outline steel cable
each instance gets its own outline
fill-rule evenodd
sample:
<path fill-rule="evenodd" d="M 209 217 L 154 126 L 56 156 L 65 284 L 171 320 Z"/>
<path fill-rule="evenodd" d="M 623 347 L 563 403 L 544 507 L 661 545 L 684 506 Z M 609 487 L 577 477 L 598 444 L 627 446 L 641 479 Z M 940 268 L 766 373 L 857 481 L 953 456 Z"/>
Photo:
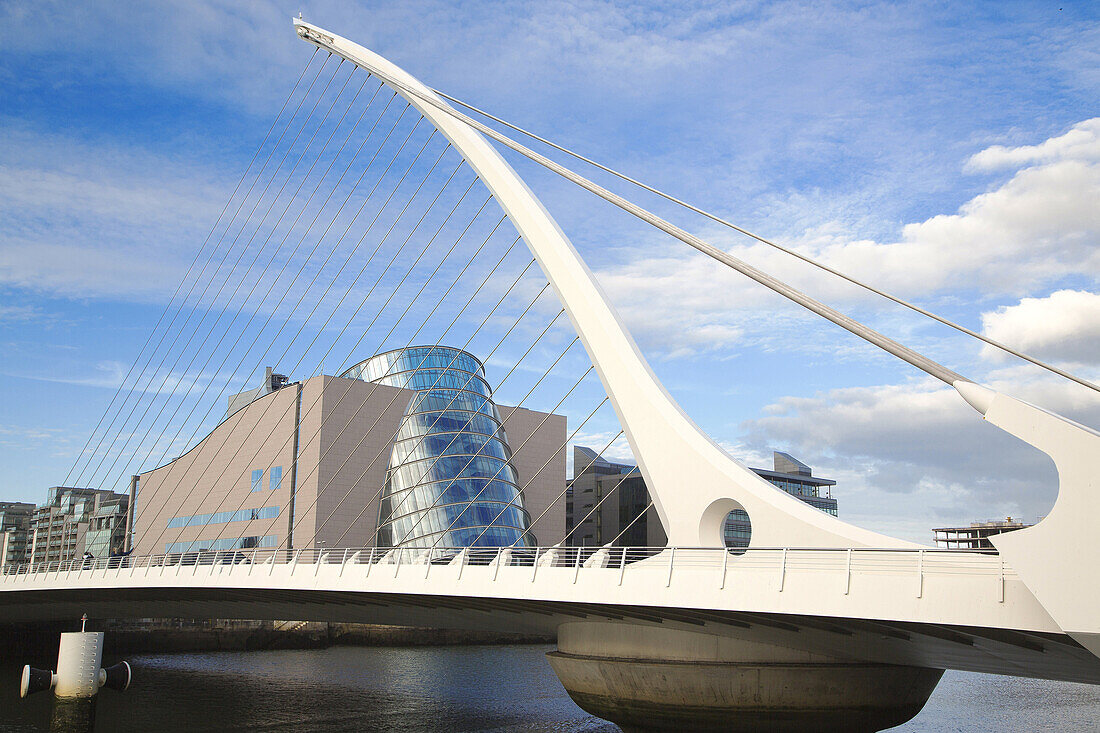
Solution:
<path fill-rule="evenodd" d="M 386 273 L 396 260 L 397 257 L 400 253 L 404 246 L 411 238 L 413 234 L 419 226 L 424 220 L 427 215 L 434 206 L 434 205 L 442 194 L 446 187 L 460 168 L 461 166 L 461 162 L 459 165 L 447 180 L 447 181 L 441 189 L 439 193 L 433 201 L 429 208 L 417 223 L 416 227 L 410 232 L 409 237 L 406 238 L 405 242 L 399 250 L 394 254 L 386 268 L 379 277 L 375 284 L 372 288 L 371 292 L 373 292 L 374 287 L 378 285 L 384 277 Z M 448 215 L 448 219 L 443 221 L 444 222 L 436 232 L 433 237 L 421 252 L 413 264 L 405 274 L 401 281 L 402 283 L 408 278 L 416 264 L 417 264 L 427 251 L 427 250 L 430 245 L 434 240 L 435 236 L 438 236 L 439 233 L 445 225 L 450 216 L 451 216 L 461 203 L 465 196 L 473 185 L 473 182 L 471 182 L 470 187 L 467 188 L 465 193 L 463 193 L 462 197 Z M 380 316 L 382 312 L 392 299 L 400 287 L 400 283 L 397 287 L 386 301 L 379 310 L 378 314 L 375 317 L 374 321 Z M 240 449 L 243 445 L 243 442 L 242 445 L 238 447 L 237 451 L 234 452 L 234 458 L 235 458 Z M 369 292 L 364 299 L 364 301 L 371 296 Z M 364 331 L 364 335 L 370 329 L 369 325 L 368 328 Z M 265 413 L 270 405 L 269 403 L 265 408 Z M 244 440 L 247 441 L 247 435 Z M 475 177 L 474 181 L 478 180 Z M 251 435 L 251 430 L 248 434 Z M 393 229 L 392 225 L 390 231 Z M 229 460 L 232 461 L 233 457 Z M 224 445 L 225 440 L 222 444 Z M 387 235 L 388 237 L 388 232 Z M 350 326 L 350 321 L 349 324 Z M 228 434 L 227 437 L 228 439 Z M 209 489 L 208 492 L 209 494 Z M 159 537 L 158 540 L 159 542 Z"/>
<path fill-rule="evenodd" d="M 227 273 L 225 279 L 219 287 L 218 293 L 213 298 L 197 324 L 196 323 L 195 329 L 188 338 L 188 339 L 184 346 L 181 350 L 179 354 L 176 358 L 176 360 L 165 375 L 157 389 L 158 392 L 163 389 L 167 382 L 168 378 L 171 374 L 171 372 L 179 362 L 183 355 L 198 332 L 206 318 L 209 314 L 221 292 L 224 290 L 225 286 L 229 281 L 232 274 L 232 272 L 243 257 L 245 250 L 246 249 L 242 249 L 240 254 L 237 260 Z M 287 151 L 283 156 L 276 168 L 264 192 L 265 193 L 275 179 L 278 174 L 278 172 L 281 168 L 283 162 L 285 162 L 287 156 L 300 135 L 305 128 L 311 118 L 317 107 L 327 90 L 332 81 L 335 77 L 337 71 L 338 71 L 340 67 L 339 64 L 326 84 L 325 88 L 318 97 L 309 115 L 303 123 Z M 147 392 L 149 384 L 147 384 L 145 389 L 143 389 L 142 394 L 135 403 L 130 412 L 125 419 L 122 427 L 125 427 L 129 422 L 129 421 L 137 407 L 140 402 L 141 397 Z M 239 232 L 237 236 L 233 241 L 227 249 L 225 255 L 223 256 L 222 263 L 219 264 L 219 270 L 224 263 L 229 254 L 232 250 L 232 248 L 240 234 Z M 101 459 L 100 462 L 94 470 L 91 476 L 93 477 L 97 474 L 105 459 L 108 454 L 109 456 L 110 450 L 108 450 Z M 204 298 L 206 293 L 209 289 L 209 285 L 213 283 L 213 278 L 210 283 L 208 283 L 206 287 L 204 287 L 203 293 L 199 297 L 199 303 Z M 281 193 L 286 184 L 285 181 L 283 185 L 280 189 L 279 193 L 276 194 L 276 199 L 273 199 L 272 204 L 268 209 L 268 213 L 270 213 L 271 208 L 274 204 L 274 202 Z M 250 219 L 252 215 L 262 199 L 263 193 L 257 201 L 252 210 L 248 216 Z M 164 364 L 165 359 L 167 358 L 167 353 L 158 365 L 154 373 L 155 374 Z M 314 133 L 314 138 L 323 125 L 324 121 L 320 124 L 317 129 Z M 123 452 L 128 445 L 128 440 L 122 447 Z M 298 161 L 300 161 L 304 155 L 305 149 L 299 157 Z M 186 325 L 189 322 L 190 318 L 190 317 L 185 321 L 184 328 Z M 146 409 L 144 414 L 148 412 L 149 407 L 147 404 Z M 293 169 L 290 174 L 293 175 Z M 156 399 L 155 395 L 152 401 Z M 295 163 L 295 167 L 298 165 Z M 120 428 L 120 434 L 122 429 Z M 307 146 L 308 149 L 308 143 Z"/>
<path fill-rule="evenodd" d="M 317 71 L 310 83 L 305 93 L 287 122 L 275 144 L 269 152 L 256 177 L 250 185 L 233 215 L 227 224 L 226 229 L 221 236 L 211 252 L 211 262 L 216 252 L 232 224 L 236 219 L 255 186 L 258 181 L 263 177 L 264 172 L 274 153 L 278 148 L 301 108 L 308 96 L 325 65 L 332 54 L 330 53 Z M 130 396 L 141 382 L 141 378 L 147 370 L 164 339 L 167 333 L 171 332 L 171 328 L 182 309 L 184 304 L 188 301 L 196 286 L 202 279 L 202 275 L 205 274 L 206 268 L 209 263 L 208 261 L 204 266 L 202 271 L 192 284 L 187 294 L 174 314 L 169 326 L 162 335 L 162 337 L 156 348 L 150 353 L 148 358 L 133 386 L 119 407 L 115 415 L 111 420 L 107 427 L 101 435 L 96 447 L 89 456 L 89 460 L 78 476 L 76 483 L 80 483 L 84 472 L 90 465 L 92 458 L 99 450 L 103 443 L 103 441 L 110 432 L 129 399 Z M 143 398 L 146 391 L 152 382 L 152 376 L 150 380 L 143 389 L 141 393 L 137 398 L 138 403 Z M 181 334 L 189 322 L 193 311 L 185 319 L 180 329 Z M 228 254 L 228 249 L 219 266 L 215 269 L 215 273 L 221 266 Z M 163 364 L 165 357 L 161 357 L 161 361 L 154 372 L 160 368 Z M 270 184 L 271 180 L 270 178 L 266 187 L 265 185 L 265 193 Z M 119 430 L 120 433 L 125 424 L 125 422 Z M 170 344 L 168 354 L 172 348 Z M 68 483 L 68 477 L 65 482 Z M 213 272 L 211 277 L 213 278 Z M 131 416 L 133 411 L 131 410 Z"/>
<path fill-rule="evenodd" d="M 73 473 L 106 417 L 110 413 L 115 401 L 137 366 L 157 331 L 198 262 L 202 253 L 246 178 L 267 142 L 313 60 L 320 49 L 315 48 L 260 144 L 257 148 L 210 230 L 197 251 L 193 260 L 177 286 L 173 294 L 119 385 L 77 456 L 61 484 L 67 485 Z M 168 332 L 170 332 L 176 317 L 191 291 L 180 304 L 157 344 L 150 353 L 150 362 L 152 354 L 156 353 Z M 216 252 L 216 248 L 211 251 L 201 271 L 196 275 L 195 284 L 201 279 L 206 267 Z M 144 369 L 135 379 L 135 385 L 140 382 Z"/>
<path fill-rule="evenodd" d="M 166 428 L 171 425 L 179 411 L 183 407 L 201 376 L 221 349 L 222 344 L 231 331 L 234 325 L 255 293 L 263 278 L 256 278 L 248 292 L 240 301 L 240 306 L 226 325 L 216 344 L 211 348 L 206 360 L 198 370 L 194 378 L 190 383 L 170 416 L 165 423 Z M 272 280 L 267 290 L 261 298 L 259 302 L 250 313 L 244 326 L 228 349 L 225 349 L 222 361 L 214 370 L 215 375 L 219 373 L 244 336 L 249 326 L 272 292 L 282 275 L 293 260 L 309 232 L 308 227 L 301 239 L 287 258 L 279 272 Z M 279 252 L 302 215 L 323 183 L 325 178 L 343 151 L 362 118 L 362 114 L 351 130 L 327 168 L 322 174 L 308 199 L 280 242 L 276 245 L 267 264 L 263 266 L 265 272 L 274 262 Z M 197 397 L 190 410 L 178 427 L 175 435 L 164 447 L 161 460 L 165 458 L 184 429 L 200 403 L 210 389 L 213 382 L 213 378 Z M 256 256 L 238 285 L 230 295 L 227 302 L 231 302 L 237 297 L 240 287 L 244 282 L 270 240 L 275 230 L 274 228 L 257 251 Z M 349 104 L 348 108 L 334 127 L 328 138 L 322 146 L 319 156 L 326 148 L 354 104 L 367 80 L 365 80 Z M 145 434 L 135 447 L 135 451 L 130 460 L 131 464 L 135 459 L 141 446 L 149 435 L 170 402 L 166 401 L 160 410 L 154 417 Z M 252 343 L 254 345 L 290 290 L 284 292 L 279 302 L 268 316 L 267 320 L 258 332 Z M 339 185 L 350 168 L 354 159 L 353 157 L 318 212 L 318 216 Z M 283 213 L 285 214 L 313 169 L 312 164 L 298 189 L 292 197 Z M 303 262 L 295 279 L 302 273 L 321 242 L 317 244 Z M 196 351 L 183 371 L 184 374 L 188 373 L 191 369 L 199 355 L 200 351 Z M 196 426 L 189 441 L 196 435 L 212 408 L 208 408 L 206 413 Z M 231 381 L 226 379 L 214 401 L 220 398 Z M 155 441 L 143 461 L 147 461 L 156 449 Z M 114 466 L 114 462 L 103 478 L 108 478 Z M 238 366 L 242 365 L 246 357 L 242 357 L 241 362 Z M 121 453 L 116 457 L 116 461 L 121 457 Z M 232 373 L 237 373 L 235 369 Z"/>
<path fill-rule="evenodd" d="M 374 290 L 381 282 L 385 274 L 396 260 L 397 257 L 403 249 L 406 244 L 408 243 L 409 239 L 407 238 L 391 259 L 385 270 L 383 272 L 375 282 L 371 289 L 363 299 L 360 305 L 360 309 L 364 305 L 374 291 Z M 386 200 L 382 207 L 380 208 L 371 224 L 363 234 L 353 249 L 353 252 L 357 250 L 364 240 L 366 236 L 382 214 L 389 202 L 393 197 L 394 193 L 396 193 L 396 187 L 393 193 L 392 191 L 390 195 Z M 360 272 L 360 276 L 370 262 L 377 253 L 388 237 L 390 233 L 392 233 L 393 229 L 397 222 L 395 221 L 386 234 L 372 253 L 363 267 Z M 432 210 L 431 209 L 439 199 L 445 189 L 447 185 L 457 172 L 459 168 L 457 168 L 451 174 L 447 181 L 436 196 L 432 203 L 429 207 L 428 211 Z M 427 182 L 428 178 L 425 179 L 416 190 L 413 195 L 405 205 L 405 206 L 402 210 L 402 214 L 405 212 L 415 199 L 416 195 L 417 195 L 425 183 Z M 433 165 L 429 173 L 429 178 L 432 171 L 433 173 L 439 161 L 442 157 L 443 153 L 441 153 L 440 156 Z M 382 179 L 380 177 L 379 181 L 372 190 L 372 195 L 374 190 L 377 190 L 378 185 L 380 185 Z M 222 446 L 224 448 L 225 440 L 223 440 L 222 444 L 215 452 L 216 454 L 220 452 Z M 350 318 L 349 321 L 344 327 L 345 331 L 350 324 Z M 366 203 L 365 199 L 363 206 L 359 207 L 361 212 Z M 426 211 L 425 213 L 421 218 L 421 223 L 427 214 Z M 411 171 L 412 165 L 406 172 L 405 175 L 407 176 L 408 172 Z M 269 405 L 265 406 L 265 413 L 266 415 L 266 410 L 270 407 L 270 403 Z M 449 149 L 449 145 L 445 148 L 444 152 Z M 347 230 L 345 230 L 345 234 L 350 228 L 350 224 Z M 392 159 L 389 165 L 392 165 L 393 161 Z M 358 282 L 358 276 L 355 281 Z M 357 314 L 359 309 L 357 309 L 356 312 Z M 399 182 L 398 187 L 401 186 Z M 410 233 L 410 239 L 412 234 Z M 354 319 L 354 313 L 352 317 Z M 335 347 L 335 341 L 333 345 Z M 249 434 L 251 436 L 251 430 Z M 181 478 L 178 480 L 182 480 L 182 476 Z M 396 159 L 396 154 L 394 159 Z M 400 219 L 400 214 L 398 219 Z M 339 306 L 337 304 L 337 309 Z M 159 536 L 157 539 L 159 540 Z M 209 489 L 208 492 L 209 495 Z"/>

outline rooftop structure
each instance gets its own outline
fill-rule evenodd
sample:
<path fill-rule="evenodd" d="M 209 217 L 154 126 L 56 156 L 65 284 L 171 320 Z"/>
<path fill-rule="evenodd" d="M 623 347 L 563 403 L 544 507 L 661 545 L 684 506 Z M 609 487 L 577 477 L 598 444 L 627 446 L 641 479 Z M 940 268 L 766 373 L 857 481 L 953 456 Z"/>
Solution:
<path fill-rule="evenodd" d="M 1034 525 L 1008 517 L 1002 521 L 995 521 L 973 522 L 967 527 L 952 527 L 936 528 L 932 530 L 937 547 L 964 550 L 990 550 L 995 549 L 989 537 L 999 534 L 1026 528 Z"/>

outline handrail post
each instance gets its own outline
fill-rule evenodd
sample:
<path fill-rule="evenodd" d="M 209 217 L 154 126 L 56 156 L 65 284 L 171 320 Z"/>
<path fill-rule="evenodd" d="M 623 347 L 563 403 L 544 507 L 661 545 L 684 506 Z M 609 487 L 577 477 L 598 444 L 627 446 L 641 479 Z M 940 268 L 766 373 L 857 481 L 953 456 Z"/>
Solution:
<path fill-rule="evenodd" d="M 783 556 L 779 561 L 779 592 L 782 593 L 787 584 L 787 548 L 783 547 Z"/>
<path fill-rule="evenodd" d="M 923 597 L 924 558 L 924 550 L 922 549 L 918 551 L 918 588 L 916 597 L 919 599 Z"/>
<path fill-rule="evenodd" d="M 573 582 L 573 584 L 576 584 L 579 574 L 579 570 L 581 563 L 581 549 L 582 549 L 579 545 L 576 549 L 575 572 Z"/>
<path fill-rule="evenodd" d="M 625 571 L 627 552 L 628 547 L 624 546 L 622 549 L 621 561 L 620 568 L 620 572 L 618 581 L 618 585 L 622 586 Z"/>
<path fill-rule="evenodd" d="M 999 584 L 1000 588 L 1000 594 L 999 603 L 1005 603 L 1005 585 L 1006 581 L 1005 577 L 1004 562 L 1003 556 L 998 553 L 999 559 L 999 566 L 1000 580 Z"/>
<path fill-rule="evenodd" d="M 372 547 L 369 554 L 367 563 L 368 567 L 365 576 L 368 579 L 373 565 L 373 559 L 375 551 L 378 548 Z"/>
<path fill-rule="evenodd" d="M 675 555 L 676 547 L 672 547 L 670 553 L 670 557 L 668 569 L 668 575 L 666 583 L 666 587 L 670 587 L 674 563 L 674 559 Z"/>
<path fill-rule="evenodd" d="M 729 554 L 728 550 L 723 550 L 723 558 L 721 578 L 720 586 L 720 590 L 724 590 L 726 579 L 728 560 Z"/>
<path fill-rule="evenodd" d="M 846 552 L 847 557 L 846 568 L 846 581 L 844 595 L 848 595 L 850 591 L 851 570 L 852 554 L 852 548 L 848 548 Z"/>
<path fill-rule="evenodd" d="M 536 547 L 534 553 L 533 570 L 531 580 L 532 584 L 535 581 L 537 573 L 537 569 L 539 564 L 539 550 L 541 549 Z"/>
<path fill-rule="evenodd" d="M 397 577 L 401 564 L 403 554 L 400 548 L 395 550 L 397 556 L 396 559 L 394 577 L 395 578 Z"/>

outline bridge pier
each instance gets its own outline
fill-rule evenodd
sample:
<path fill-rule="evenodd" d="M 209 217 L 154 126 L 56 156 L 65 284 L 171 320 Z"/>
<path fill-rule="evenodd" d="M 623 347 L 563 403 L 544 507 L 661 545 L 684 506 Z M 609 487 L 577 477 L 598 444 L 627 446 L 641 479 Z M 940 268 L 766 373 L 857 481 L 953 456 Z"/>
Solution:
<path fill-rule="evenodd" d="M 558 650 L 548 654 L 549 661 L 571 698 L 585 711 L 618 724 L 626 733 L 671 730 L 714 731 L 780 731 L 784 733 L 808 733 L 812 731 L 874 732 L 901 724 L 920 712 L 942 675 L 944 670 L 858 662 L 705 632 L 614 622 L 569 622 L 559 628 Z"/>

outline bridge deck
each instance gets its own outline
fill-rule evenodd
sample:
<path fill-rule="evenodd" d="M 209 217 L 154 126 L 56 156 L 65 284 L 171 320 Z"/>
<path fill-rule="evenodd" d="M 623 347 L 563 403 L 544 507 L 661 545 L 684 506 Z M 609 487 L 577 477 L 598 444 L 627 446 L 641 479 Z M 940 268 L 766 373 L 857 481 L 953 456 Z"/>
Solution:
<path fill-rule="evenodd" d="M 130 558 L 23 568 L 0 577 L 0 622 L 76 617 L 85 612 L 100 618 L 171 617 L 284 618 L 520 631 L 553 631 L 564 621 L 588 619 L 676 625 L 862 660 L 1100 683 L 1100 661 L 1059 629 L 999 556 L 955 551 L 755 549 L 737 555 L 717 548 L 616 548 L 601 552 L 549 548 L 499 553 L 495 550 L 458 554 L 449 562 L 425 563 L 419 551 L 344 550 L 252 551 Z"/>

